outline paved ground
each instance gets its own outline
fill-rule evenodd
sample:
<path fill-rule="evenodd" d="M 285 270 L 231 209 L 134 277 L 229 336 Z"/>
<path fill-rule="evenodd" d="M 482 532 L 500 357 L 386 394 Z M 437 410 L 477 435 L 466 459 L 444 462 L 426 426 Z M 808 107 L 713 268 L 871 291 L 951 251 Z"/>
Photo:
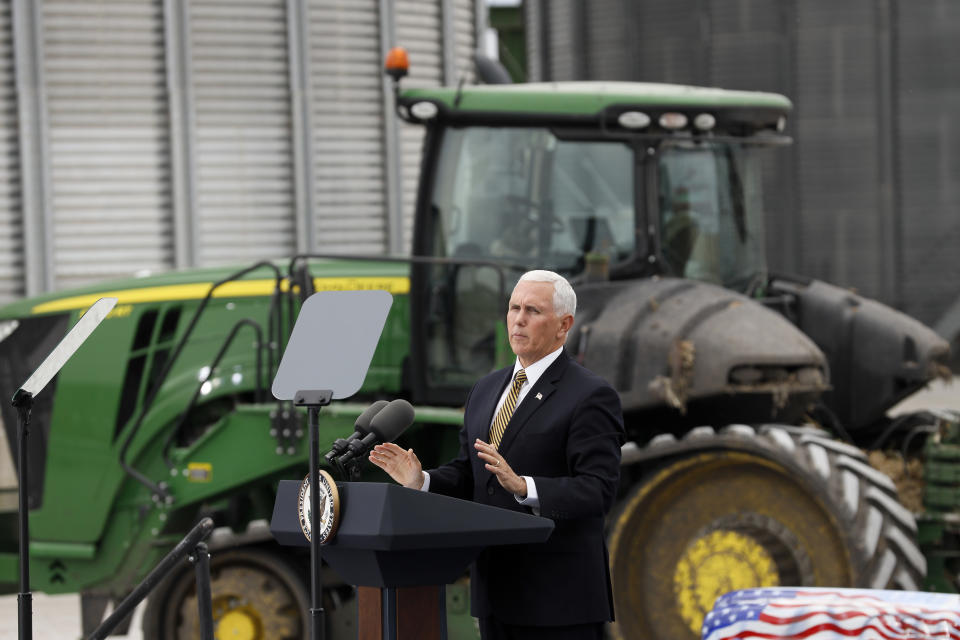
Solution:
<path fill-rule="evenodd" d="M 81 631 L 79 597 L 75 595 L 64 595 L 52 596 L 36 593 L 33 597 L 33 640 L 72 640 L 81 638 Z M 16 640 L 18 636 L 18 618 L 17 595 L 0 597 L 0 640 Z M 119 640 L 142 640 L 142 635 L 140 631 L 143 604 L 135 612 L 129 635 L 111 637 Z"/>

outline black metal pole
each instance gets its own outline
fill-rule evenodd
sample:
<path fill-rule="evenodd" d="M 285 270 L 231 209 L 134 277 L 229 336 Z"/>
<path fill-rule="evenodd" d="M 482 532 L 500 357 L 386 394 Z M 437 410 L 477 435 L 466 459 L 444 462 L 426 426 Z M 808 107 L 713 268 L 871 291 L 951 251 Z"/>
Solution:
<path fill-rule="evenodd" d="M 319 466 L 319 422 L 318 418 L 319 408 L 315 406 L 309 406 L 308 411 L 310 450 L 310 476 L 311 542 L 311 640 L 323 640 L 325 635 L 325 615 L 322 605 L 322 579 L 321 572 L 322 564 L 320 540 Z"/>
<path fill-rule="evenodd" d="M 214 640 L 212 613 L 212 597 L 210 579 L 210 558 L 207 546 L 204 542 L 199 542 L 194 550 L 193 557 L 195 565 L 199 620 L 201 635 L 201 640 Z"/>
<path fill-rule="evenodd" d="M 14 396 L 12 402 L 18 412 L 18 486 L 19 508 L 18 518 L 19 530 L 19 573 L 20 591 L 18 595 L 18 618 L 19 640 L 32 640 L 32 595 L 30 591 L 29 562 L 29 510 L 28 491 L 29 487 L 28 456 L 28 441 L 30 417 L 33 405 L 33 395 L 20 389 Z"/>
<path fill-rule="evenodd" d="M 88 636 L 88 640 L 105 640 L 112 632 L 136 607 L 162 579 L 212 532 L 214 524 L 212 518 L 206 517 L 201 520 L 157 565 L 137 587 L 120 603 L 112 614 L 92 633 Z"/>

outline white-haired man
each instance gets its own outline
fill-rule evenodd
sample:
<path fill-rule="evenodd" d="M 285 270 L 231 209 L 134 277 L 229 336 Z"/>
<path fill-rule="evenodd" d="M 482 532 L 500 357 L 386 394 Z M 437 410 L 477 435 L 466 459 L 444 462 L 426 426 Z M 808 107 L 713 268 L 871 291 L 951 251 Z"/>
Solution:
<path fill-rule="evenodd" d="M 486 376 L 474 386 L 467 400 L 458 458 L 426 473 L 414 452 L 390 443 L 376 446 L 369 459 L 402 485 L 515 510 L 528 510 L 556 521 L 550 540 L 540 545 L 513 545 L 486 549 L 472 568 L 472 614 L 479 618 L 483 640 L 601 640 L 604 622 L 614 618 L 603 521 L 614 501 L 619 480 L 620 448 L 625 438 L 619 397 L 607 382 L 575 363 L 562 349 L 574 321 L 576 296 L 568 281 L 554 272 L 535 270 L 522 275 L 512 293 L 507 314 L 509 340 L 517 359 L 514 365 Z"/>

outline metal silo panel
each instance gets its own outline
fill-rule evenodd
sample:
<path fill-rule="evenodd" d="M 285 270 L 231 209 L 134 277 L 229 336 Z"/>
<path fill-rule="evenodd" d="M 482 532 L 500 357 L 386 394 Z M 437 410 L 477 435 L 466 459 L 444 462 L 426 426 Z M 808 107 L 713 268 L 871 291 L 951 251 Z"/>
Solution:
<path fill-rule="evenodd" d="M 698 0 L 672 0 L 668 2 L 650 1 L 639 3 L 631 20 L 637 44 L 638 62 L 631 80 L 678 83 L 683 84 L 702 84 L 706 82 L 704 64 L 704 22 L 701 18 Z"/>
<path fill-rule="evenodd" d="M 882 269 L 886 242 L 878 215 L 878 143 L 876 43 L 874 2 L 859 0 L 855 2 L 838 3 L 822 1 L 797 3 L 798 34 L 796 110 L 794 120 L 799 144 L 798 187 L 802 196 L 800 216 L 803 222 L 801 269 L 804 274 L 856 288 L 864 295 L 877 297 L 884 288 Z"/>
<path fill-rule="evenodd" d="M 620 0 L 598 0 L 600 1 L 587 3 L 584 23 L 581 27 L 585 32 L 584 54 L 586 62 L 586 79 L 622 81 L 633 79 L 633 69 L 638 63 L 637 44 L 634 40 L 627 18 L 626 4 Z"/>
<path fill-rule="evenodd" d="M 722 0 L 710 0 L 708 9 L 710 41 L 707 64 L 709 71 L 708 84 L 729 89 L 772 91 L 784 93 L 790 88 L 785 85 L 786 72 L 790 64 L 788 43 L 781 18 L 782 5 L 762 0 L 746 0 L 742 2 L 732 3 Z"/>
<path fill-rule="evenodd" d="M 396 41 L 409 48 L 411 69 L 410 74 L 404 81 L 404 87 L 434 87 L 443 85 L 443 61 L 441 0 L 395 0 Z M 409 252 L 411 245 L 410 233 L 416 197 L 424 132 L 422 127 L 401 122 L 400 126 L 402 203 L 405 252 Z"/>
<path fill-rule="evenodd" d="M 548 21 L 547 26 L 550 32 L 549 42 L 550 46 L 547 61 L 549 76 L 550 80 L 561 81 L 583 79 L 579 73 L 578 46 L 577 30 L 581 27 L 576 20 L 578 15 L 577 8 L 578 0 L 552 0 L 549 4 L 546 16 Z"/>
<path fill-rule="evenodd" d="M 95 3 L 46 1 L 42 8 L 43 70 L 46 84 L 53 233 L 54 286 L 60 289 L 110 277 L 127 276 L 140 269 L 164 270 L 173 265 L 162 12 L 161 1 L 112 0 Z"/>
<path fill-rule="evenodd" d="M 545 80 L 544 66 L 545 60 L 544 40 L 546 36 L 544 21 L 544 0 L 524 0 L 523 5 L 524 27 L 526 44 L 527 74 L 528 82 L 539 82 Z"/>
<path fill-rule="evenodd" d="M 457 81 L 463 80 L 467 84 L 475 83 L 475 72 L 474 55 L 479 47 L 476 41 L 476 0 L 453 0 L 452 4 L 453 8 L 455 65 Z"/>
<path fill-rule="evenodd" d="M 314 156 L 317 241 L 320 252 L 379 253 L 385 250 L 387 239 L 384 160 L 379 14 L 377 0 L 315 0 L 309 4 L 311 56 L 313 150 Z"/>
<path fill-rule="evenodd" d="M 6 301 L 18 297 L 24 293 L 22 218 L 22 207 L 19 170 L 20 157 L 18 143 L 17 101 L 16 97 L 10 4 L 9 0 L 4 0 L 0 5 L 0 80 L 0 169 L 0 301 Z"/>
<path fill-rule="evenodd" d="M 194 0 L 190 6 L 191 71 L 195 104 L 197 218 L 200 264 L 238 263 L 289 255 L 295 247 L 295 232 L 292 171 L 291 127 L 286 4 L 283 0 Z"/>
<path fill-rule="evenodd" d="M 956 120 L 960 109 L 960 79 L 955 66 L 960 54 L 960 6 L 954 2 L 900 3 L 898 15 L 898 122 L 901 144 L 899 183 L 902 203 L 903 247 L 902 293 L 904 310 L 928 323 L 935 323 L 960 295 L 960 271 L 957 267 L 957 248 L 960 244 L 960 128 Z"/>

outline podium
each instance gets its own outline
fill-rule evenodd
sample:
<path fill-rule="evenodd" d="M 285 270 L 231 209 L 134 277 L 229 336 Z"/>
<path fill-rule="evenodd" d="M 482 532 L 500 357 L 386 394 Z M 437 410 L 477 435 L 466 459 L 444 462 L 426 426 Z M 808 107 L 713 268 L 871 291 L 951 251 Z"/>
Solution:
<path fill-rule="evenodd" d="M 482 550 L 487 546 L 545 542 L 555 526 L 549 519 L 384 483 L 343 483 L 337 484 L 340 498 L 340 523 L 336 534 L 322 549 L 323 557 L 344 580 L 358 587 L 358 638 L 362 640 L 441 640 L 446 638 L 446 622 L 444 585 L 455 581 Z M 279 484 L 270 531 L 281 545 L 310 546 L 300 527 L 297 508 L 299 482 L 284 480 Z"/>

